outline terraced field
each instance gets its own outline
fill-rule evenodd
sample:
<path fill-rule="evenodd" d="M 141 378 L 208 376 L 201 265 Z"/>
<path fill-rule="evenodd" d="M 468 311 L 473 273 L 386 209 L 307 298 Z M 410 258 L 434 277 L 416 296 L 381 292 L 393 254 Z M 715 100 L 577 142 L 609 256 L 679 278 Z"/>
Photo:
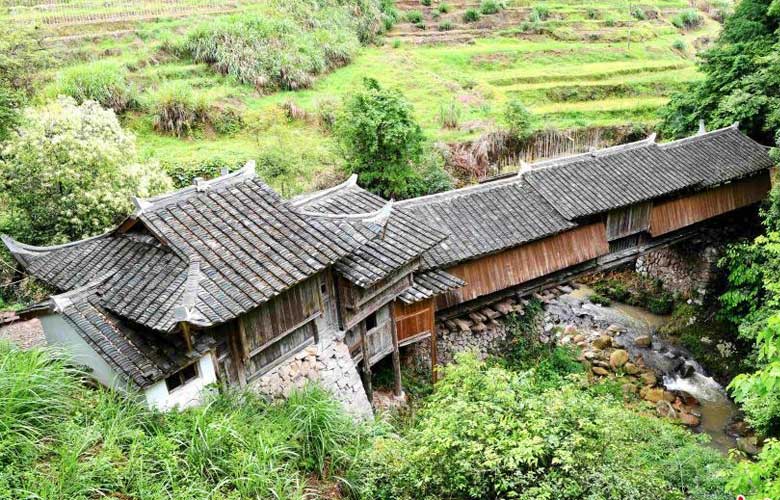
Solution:
<path fill-rule="evenodd" d="M 709 3 L 684 0 L 647 0 L 641 3 L 571 0 L 534 1 L 516 0 L 497 13 L 480 15 L 478 21 L 466 22 L 463 17 L 468 9 L 480 9 L 480 2 L 468 0 L 433 1 L 426 7 L 418 0 L 398 0 L 401 18 L 382 46 L 364 48 L 351 64 L 319 78 L 309 90 L 261 95 L 253 88 L 215 74 L 206 66 L 179 60 L 160 51 L 160 46 L 213 14 L 211 1 L 185 0 L 199 4 L 190 17 L 164 16 L 153 21 L 128 19 L 80 26 L 58 26 L 48 44 L 65 66 L 97 58 L 115 61 L 128 67 L 141 96 L 167 81 L 181 80 L 217 101 L 240 107 L 245 125 L 242 130 L 226 135 L 204 129 L 188 140 L 160 135 L 153 130 L 150 117 L 140 110 L 124 116 L 125 124 L 135 132 L 144 156 L 172 164 L 213 162 L 234 163 L 269 153 L 295 159 L 301 167 L 290 184 L 277 187 L 289 193 L 309 188 L 337 169 L 341 161 L 334 140 L 316 119 L 323 111 L 337 108 L 342 98 L 361 86 L 364 77 L 375 78 L 384 85 L 399 88 L 414 105 L 416 115 L 430 139 L 450 143 L 474 140 L 499 126 L 505 105 L 511 98 L 522 101 L 537 117 L 536 128 L 566 131 L 604 127 L 653 127 L 657 111 L 674 91 L 699 77 L 695 68 L 695 54 L 719 31 L 719 10 Z M 672 23 L 681 12 L 694 9 L 703 17 L 701 25 L 678 28 Z M 457 127 L 443 128 L 443 113 L 457 116 Z M 282 109 L 282 104 L 300 111 L 292 117 Z M 229 9 L 246 8 L 246 4 L 235 2 Z"/>

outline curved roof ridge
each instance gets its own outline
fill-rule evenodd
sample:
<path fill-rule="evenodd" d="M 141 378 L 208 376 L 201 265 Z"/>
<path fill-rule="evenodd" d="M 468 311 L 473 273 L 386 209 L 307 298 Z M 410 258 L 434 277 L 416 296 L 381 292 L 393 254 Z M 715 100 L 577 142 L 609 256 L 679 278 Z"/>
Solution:
<path fill-rule="evenodd" d="M 291 207 L 296 208 L 306 204 L 324 199 L 342 190 L 357 186 L 358 174 L 352 174 L 346 181 L 326 189 L 300 195 L 288 201 Z"/>
<path fill-rule="evenodd" d="M 596 157 L 596 158 L 639 148 L 651 146 L 656 144 L 656 134 L 652 133 L 647 138 L 637 141 L 611 146 L 605 148 L 597 149 L 593 148 L 587 152 L 535 162 L 530 164 L 530 171 L 536 170 L 540 168 L 545 168 L 572 163 L 582 159 L 586 159 Z"/>
<path fill-rule="evenodd" d="M 726 132 L 734 130 L 739 131 L 739 122 L 734 122 L 733 124 L 719 129 L 701 133 L 701 132 L 690 136 L 660 144 L 658 146 L 665 150 L 669 149 L 705 138 L 714 136 Z M 749 139 L 749 137 L 742 134 L 741 135 Z"/>
<path fill-rule="evenodd" d="M 58 294 L 52 295 L 50 296 L 53 312 L 62 312 L 73 304 L 73 299 L 79 297 L 83 297 L 90 294 L 84 292 L 96 293 L 96 288 L 110 278 L 115 273 L 106 273 L 77 288 Z"/>
<path fill-rule="evenodd" d="M 396 202 L 391 199 L 380 208 L 371 212 L 351 213 L 346 214 L 342 213 L 315 212 L 304 210 L 295 210 L 295 213 L 311 217 L 339 220 L 347 220 L 360 221 L 368 223 L 384 223 L 390 215 Z"/>
<path fill-rule="evenodd" d="M 132 201 L 136 208 L 133 217 L 137 218 L 146 212 L 155 210 L 177 202 L 186 200 L 191 196 L 201 192 L 227 187 L 234 184 L 256 178 L 255 161 L 250 160 L 239 170 L 207 180 L 195 179 L 195 184 L 180 189 L 175 191 L 148 198 L 132 197 Z"/>
<path fill-rule="evenodd" d="M 26 244 L 18 241 L 6 234 L 0 234 L 0 238 L 12 254 L 16 254 L 39 255 L 66 248 L 77 246 L 81 244 L 109 236 L 116 230 L 112 229 L 108 231 L 95 236 L 90 237 L 75 241 L 57 245 L 45 246 L 38 246 Z"/>

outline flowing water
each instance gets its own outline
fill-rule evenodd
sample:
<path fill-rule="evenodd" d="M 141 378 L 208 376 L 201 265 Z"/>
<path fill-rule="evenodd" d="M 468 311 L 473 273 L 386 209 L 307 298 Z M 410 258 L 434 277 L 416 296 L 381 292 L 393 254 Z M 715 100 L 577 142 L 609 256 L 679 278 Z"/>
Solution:
<path fill-rule="evenodd" d="M 652 368 L 661 378 L 666 389 L 672 391 L 684 391 L 698 400 L 701 405 L 696 409 L 701 415 L 701 424 L 696 429 L 711 436 L 711 445 L 724 453 L 736 446 L 736 439 L 726 433 L 726 427 L 737 413 L 737 408 L 727 395 L 723 387 L 710 377 L 688 352 L 667 342 L 656 334 L 657 329 L 669 321 L 670 317 L 653 314 L 643 309 L 619 303 L 614 303 L 607 307 L 592 304 L 587 301 L 593 290 L 585 286 L 581 286 L 567 296 L 578 301 L 583 301 L 581 308 L 598 320 L 621 325 L 627 329 L 615 338 L 616 342 L 629 352 L 633 360 L 640 355 L 648 368 Z M 653 338 L 651 348 L 638 348 L 632 340 L 641 335 L 649 335 Z"/>

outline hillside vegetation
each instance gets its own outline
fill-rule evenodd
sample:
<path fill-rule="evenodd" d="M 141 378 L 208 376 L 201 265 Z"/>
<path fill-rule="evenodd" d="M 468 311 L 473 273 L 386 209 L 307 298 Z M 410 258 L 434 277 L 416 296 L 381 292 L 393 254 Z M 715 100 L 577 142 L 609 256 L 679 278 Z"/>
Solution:
<path fill-rule="evenodd" d="M 188 180 L 194 175 L 218 171 L 218 165 L 234 166 L 251 158 L 259 159 L 260 173 L 286 195 L 334 182 L 344 161 L 329 128 L 344 98 L 360 88 L 366 76 L 386 87 L 399 89 L 413 105 L 415 116 L 430 141 L 460 142 L 473 140 L 503 126 L 504 110 L 510 101 L 519 101 L 534 114 L 534 129 L 570 129 L 602 127 L 646 128 L 656 122 L 656 110 L 681 86 L 698 78 L 693 55 L 718 33 L 720 15 L 731 7 L 727 1 L 654 0 L 638 4 L 626 2 L 581 2 L 576 0 L 492 2 L 405 0 L 396 3 L 374 0 L 345 3 L 332 0 L 311 0 L 227 3 L 190 0 L 164 3 L 148 1 L 135 10 L 110 2 L 94 13 L 79 1 L 60 5 L 57 10 L 16 8 L 7 15 L 12 21 L 38 23 L 48 36 L 45 43 L 55 63 L 38 76 L 35 103 L 66 93 L 77 99 L 91 97 L 122 114 L 123 124 L 137 135 L 141 160 L 159 160 L 168 172 Z M 616 140 L 606 133 L 603 141 Z M 383 39 L 382 32 L 395 24 Z"/>

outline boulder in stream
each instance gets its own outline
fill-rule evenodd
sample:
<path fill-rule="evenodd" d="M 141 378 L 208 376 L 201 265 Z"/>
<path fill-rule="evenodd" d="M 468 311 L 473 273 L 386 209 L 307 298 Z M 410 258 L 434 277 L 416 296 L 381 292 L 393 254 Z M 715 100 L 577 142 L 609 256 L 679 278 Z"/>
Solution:
<path fill-rule="evenodd" d="M 617 349 L 610 354 L 609 363 L 613 370 L 624 366 L 628 361 L 629 357 L 627 351 L 621 349 Z"/>
<path fill-rule="evenodd" d="M 640 335 L 642 336 L 637 336 L 634 340 L 634 344 L 638 347 L 647 348 L 645 347 L 650 347 L 652 343 L 652 338 L 648 335 Z"/>

